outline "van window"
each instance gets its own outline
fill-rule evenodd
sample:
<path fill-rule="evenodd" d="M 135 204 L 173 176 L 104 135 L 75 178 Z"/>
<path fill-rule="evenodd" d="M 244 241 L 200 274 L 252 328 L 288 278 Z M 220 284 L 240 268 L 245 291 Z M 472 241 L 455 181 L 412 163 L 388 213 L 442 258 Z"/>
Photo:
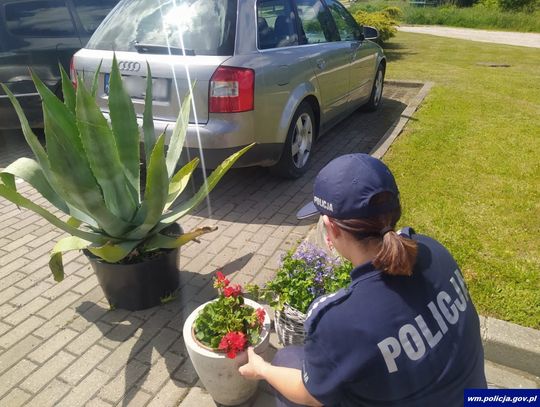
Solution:
<path fill-rule="evenodd" d="M 75 0 L 74 2 L 77 13 L 85 31 L 90 34 L 94 32 L 106 16 L 118 2 L 118 0 Z"/>
<path fill-rule="evenodd" d="M 5 11 L 6 27 L 9 33 L 14 36 L 37 37 L 76 37 L 77 33 L 70 14 L 64 1 L 56 0 L 49 0 L 45 1 L 26 1 L 9 3 L 5 5 Z"/>
<path fill-rule="evenodd" d="M 122 0 L 114 10 L 107 17 L 91 38 L 87 46 L 91 49 L 125 51 L 135 51 L 149 53 L 201 55 L 232 55 L 234 50 L 234 44 L 236 25 L 236 0 Z"/>

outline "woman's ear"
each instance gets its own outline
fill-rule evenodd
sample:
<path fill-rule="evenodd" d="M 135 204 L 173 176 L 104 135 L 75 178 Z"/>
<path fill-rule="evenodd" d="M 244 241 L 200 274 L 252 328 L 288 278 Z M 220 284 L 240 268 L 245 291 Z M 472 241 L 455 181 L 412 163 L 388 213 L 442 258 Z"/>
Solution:
<path fill-rule="evenodd" d="M 341 231 L 337 225 L 326 215 L 322 215 L 323 222 L 325 226 L 327 233 L 327 234 L 332 240 L 339 236 L 341 232 Z"/>

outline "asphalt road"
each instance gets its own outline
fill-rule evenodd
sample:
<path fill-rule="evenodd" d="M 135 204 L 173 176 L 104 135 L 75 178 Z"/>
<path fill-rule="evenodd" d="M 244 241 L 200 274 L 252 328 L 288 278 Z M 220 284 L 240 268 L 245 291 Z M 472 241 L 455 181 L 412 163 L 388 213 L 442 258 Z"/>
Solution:
<path fill-rule="evenodd" d="M 397 28 L 399 31 L 416 33 L 447 37 L 474 41 L 492 43 L 520 46 L 536 48 L 540 48 L 540 33 L 527 33 L 509 32 L 485 30 L 439 26 L 401 26 Z"/>

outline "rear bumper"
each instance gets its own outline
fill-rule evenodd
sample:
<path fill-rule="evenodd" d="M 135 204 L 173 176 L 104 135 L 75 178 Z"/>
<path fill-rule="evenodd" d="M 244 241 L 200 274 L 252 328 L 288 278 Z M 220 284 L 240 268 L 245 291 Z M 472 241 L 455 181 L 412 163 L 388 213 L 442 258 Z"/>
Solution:
<path fill-rule="evenodd" d="M 223 115 L 215 115 L 206 123 L 197 125 L 189 123 L 187 131 L 184 146 L 188 148 L 219 149 L 233 148 L 248 145 L 257 141 L 255 135 L 255 124 L 253 120 L 252 112 Z M 155 119 L 154 124 L 156 134 L 166 133 L 167 143 L 175 127 L 175 122 Z M 139 125 L 142 127 L 142 119 L 138 118 Z"/>
<path fill-rule="evenodd" d="M 256 144 L 242 156 L 238 160 L 234 166 L 234 168 L 256 166 L 270 166 L 275 164 L 279 160 L 283 148 L 283 144 L 275 143 L 266 143 L 264 144 Z M 225 159 L 245 146 L 237 146 L 239 147 L 215 149 L 202 149 L 202 154 L 200 149 L 187 147 L 183 151 L 180 162 L 185 163 L 196 157 L 201 157 L 201 162 L 200 166 L 204 165 L 205 169 L 213 169 L 220 165 Z"/>
<path fill-rule="evenodd" d="M 280 159 L 283 147 L 283 142 L 278 140 L 270 140 L 260 144 L 257 139 L 252 111 L 245 114 L 226 115 L 222 117 L 214 117 L 205 124 L 196 125 L 190 124 L 187 130 L 182 157 L 182 162 L 186 162 L 195 157 L 204 157 L 204 168 L 214 169 L 232 154 L 249 144 L 257 143 L 236 162 L 234 167 L 263 166 L 271 166 L 277 163 Z M 154 119 L 154 128 L 157 135 L 166 133 L 166 144 L 168 144 L 175 126 L 175 122 Z M 138 124 L 142 129 L 142 118 L 138 118 Z M 109 120 L 108 114 L 104 112 L 105 117 Z"/>
<path fill-rule="evenodd" d="M 30 95 L 20 96 L 16 96 L 28 120 L 31 127 L 36 127 L 43 128 L 43 117 L 40 96 L 31 94 Z M 13 106 L 8 97 L 4 95 L 0 95 L 0 129 L 4 130 L 11 129 L 17 129 L 21 128 L 19 119 Z"/>

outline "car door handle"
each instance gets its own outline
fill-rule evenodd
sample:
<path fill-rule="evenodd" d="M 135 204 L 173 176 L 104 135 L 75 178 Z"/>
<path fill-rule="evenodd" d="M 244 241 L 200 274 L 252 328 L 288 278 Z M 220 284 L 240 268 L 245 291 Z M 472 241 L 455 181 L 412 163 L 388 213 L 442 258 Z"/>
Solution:
<path fill-rule="evenodd" d="M 321 59 L 317 59 L 316 64 L 319 69 L 322 70 L 324 69 L 326 65 L 326 61 L 324 59 L 320 58 Z"/>

